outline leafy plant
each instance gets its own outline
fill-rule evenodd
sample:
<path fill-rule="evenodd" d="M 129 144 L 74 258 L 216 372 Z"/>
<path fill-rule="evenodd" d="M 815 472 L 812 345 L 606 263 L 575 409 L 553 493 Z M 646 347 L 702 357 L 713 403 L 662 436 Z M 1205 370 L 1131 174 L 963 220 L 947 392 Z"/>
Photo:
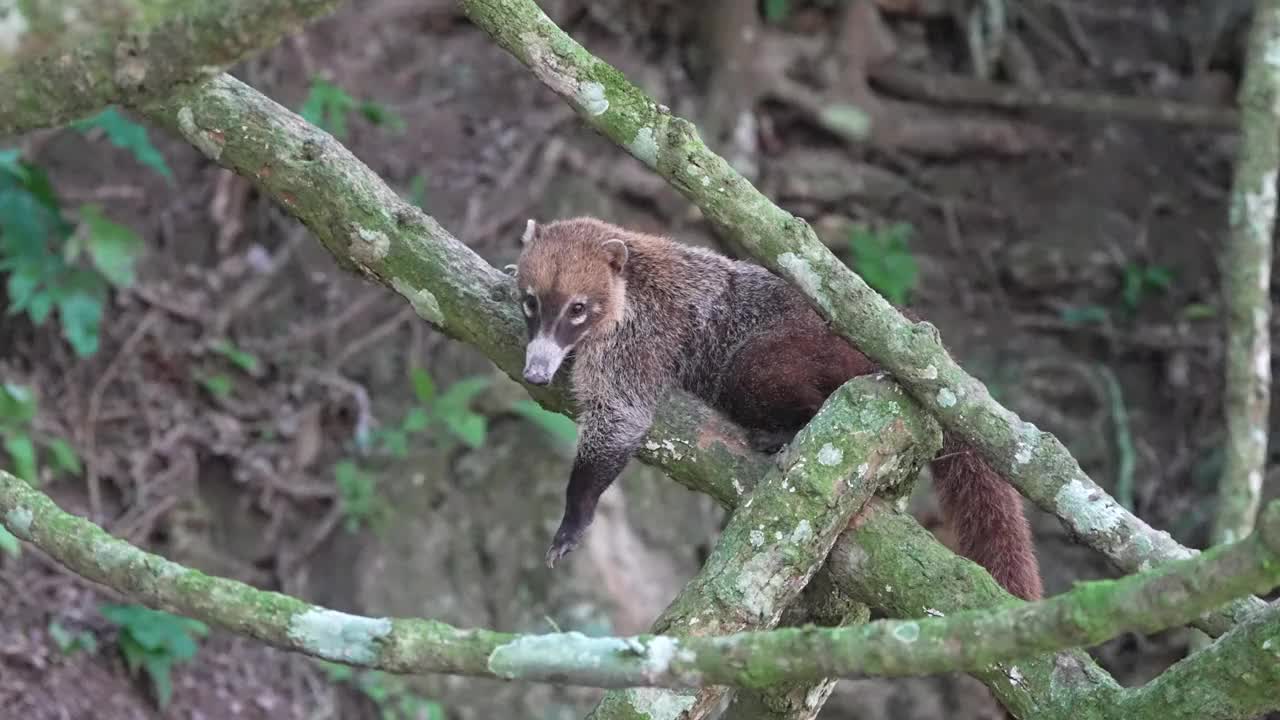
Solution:
<path fill-rule="evenodd" d="M 84 651 L 90 654 L 96 654 L 98 647 L 96 636 L 89 630 L 70 631 L 57 620 L 52 620 L 47 627 L 50 636 L 61 653 L 65 655 L 70 655 L 80 651 Z"/>
<path fill-rule="evenodd" d="M 1173 280 L 1173 272 L 1166 267 L 1155 265 L 1147 265 L 1129 264 L 1124 268 L 1122 297 L 1125 308 L 1131 313 L 1135 312 L 1144 299 L 1148 297 L 1154 292 L 1168 290 Z"/>
<path fill-rule="evenodd" d="M 396 132 L 402 132 L 405 126 L 401 117 L 393 110 L 376 102 L 356 99 L 338 85 L 318 77 L 313 79 L 307 97 L 298 112 L 304 119 L 340 139 L 346 136 L 349 115 L 354 111 L 376 126 L 388 128 Z"/>
<path fill-rule="evenodd" d="M 764 16 L 767 21 L 772 22 L 780 22 L 786 19 L 789 15 L 791 11 L 791 4 L 790 0 L 764 0 L 763 5 Z"/>
<path fill-rule="evenodd" d="M 376 670 L 366 670 L 358 671 L 348 666 L 324 661 L 318 661 L 332 683 L 345 684 L 355 689 L 368 698 L 376 705 L 383 720 L 445 720 L 444 707 L 440 703 L 415 694 L 404 679 Z"/>
<path fill-rule="evenodd" d="M 102 313 L 110 285 L 125 287 L 133 283 L 133 265 L 143 243 L 131 229 L 108 220 L 96 204 L 80 207 L 78 227 L 65 219 L 60 202 L 45 172 L 21 159 L 17 151 L 0 151 L 0 272 L 8 273 L 7 286 L 11 316 L 25 312 L 34 325 L 41 326 L 56 309 L 65 339 L 81 357 L 96 353 Z M 86 255 L 88 263 L 77 262 Z"/>
<path fill-rule="evenodd" d="M 906 303 L 918 280 L 918 266 L 908 247 L 908 239 L 912 231 L 911 225 L 898 223 L 879 229 L 857 226 L 850 231 L 849 248 L 853 269 L 874 289 L 891 302 L 898 305 Z"/>
<path fill-rule="evenodd" d="M 362 468 L 352 460 L 342 460 L 334 466 L 335 479 L 345 518 L 344 525 L 349 532 L 356 532 L 364 524 L 377 525 L 384 518 L 389 509 L 377 491 L 376 476 Z"/>
<path fill-rule="evenodd" d="M 34 394 L 26 387 L 11 383 L 0 384 L 0 442 L 17 475 L 34 486 L 39 483 L 40 447 L 44 450 L 59 470 L 78 475 L 81 471 L 81 465 L 78 455 L 66 440 L 36 432 L 32 426 L 37 410 L 37 401 Z"/>
<path fill-rule="evenodd" d="M 113 107 L 109 107 L 96 115 L 74 123 L 73 127 L 85 133 L 99 129 L 114 146 L 129 151 L 139 163 L 151 168 L 167 179 L 172 180 L 173 176 L 163 156 L 151 142 L 146 128 L 128 119 Z"/>
<path fill-rule="evenodd" d="M 199 648 L 197 640 L 208 634 L 207 626 L 198 621 L 132 604 L 103 604 L 98 611 L 110 622 L 119 628 L 118 644 L 130 672 L 136 675 L 139 669 L 144 670 L 151 680 L 157 702 L 161 710 L 167 706 L 172 696 L 171 670 L 174 665 L 188 662 L 194 658 Z"/>

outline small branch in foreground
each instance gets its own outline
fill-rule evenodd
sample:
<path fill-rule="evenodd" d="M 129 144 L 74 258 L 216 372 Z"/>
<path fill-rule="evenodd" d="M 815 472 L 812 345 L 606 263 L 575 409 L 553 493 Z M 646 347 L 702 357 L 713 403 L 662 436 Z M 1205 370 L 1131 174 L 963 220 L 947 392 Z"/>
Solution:
<path fill-rule="evenodd" d="M 1095 645 L 1126 631 L 1153 632 L 1186 622 L 1190 618 L 1244 592 L 1264 592 L 1280 583 L 1280 500 L 1268 507 L 1255 534 L 1238 543 L 1215 547 L 1196 558 L 1167 564 L 1143 575 L 1081 584 L 1070 592 L 1048 600 L 918 620 L 884 620 L 852 628 L 792 628 L 711 638 L 656 636 L 594 638 L 575 633 L 527 635 L 460 629 L 432 620 L 375 618 L 347 614 L 189 569 L 111 536 L 93 523 L 62 511 L 50 498 L 13 475 L 0 470 L 0 515 L 6 528 L 78 574 L 156 607 L 215 624 L 279 647 L 328 660 L 400 673 L 431 672 L 602 687 L 697 687 L 716 684 L 759 688 L 783 683 L 862 674 L 896 676 L 983 669 L 994 663 L 1065 648 Z"/>
<path fill-rule="evenodd" d="M 1158 563 L 1190 557 L 1195 553 L 1124 509 L 1085 473 L 1058 438 L 1023 420 L 992 398 L 986 387 L 957 364 L 943 346 L 937 329 L 928 323 L 911 323 L 833 254 L 805 221 L 776 206 L 700 140 L 695 127 L 646 95 L 615 68 L 597 58 L 561 30 L 530 0 L 461 0 L 466 15 L 573 107 L 584 121 L 673 184 L 718 229 L 765 266 L 796 286 L 837 331 L 890 373 L 949 430 L 976 447 L 1005 478 L 1041 508 L 1059 517 L 1075 536 L 1128 572 L 1140 571 Z M 1250 596 L 1197 620 L 1197 626 L 1216 636 L 1265 604 Z"/>
<path fill-rule="evenodd" d="M 133 105 L 166 95 L 172 87 L 181 82 L 210 77 L 253 52 L 274 45 L 282 36 L 331 11 L 339 0 L 123 0 L 107 3 L 85 0 L 34 0 L 9 8 L 3 32 L 13 32 L 0 41 L 0 138 L 32 129 L 62 125 L 113 104 Z M 5 48 L 17 48 L 11 55 L 4 54 Z"/>
<path fill-rule="evenodd" d="M 1226 462 L 1219 484 L 1218 503 L 1213 529 L 1213 542 L 1227 542 L 1246 536 L 1252 529 L 1261 498 L 1266 457 L 1271 374 L 1271 351 L 1269 333 L 1272 242 L 1277 206 L 1277 174 L 1280 167 L 1280 71 L 1274 60 L 1280 53 L 1280 0 L 1263 0 L 1255 10 L 1244 79 L 1240 95 L 1243 118 L 1230 207 L 1230 237 L 1223 256 L 1224 302 L 1227 312 L 1226 390 L 1224 408 L 1227 429 Z"/>

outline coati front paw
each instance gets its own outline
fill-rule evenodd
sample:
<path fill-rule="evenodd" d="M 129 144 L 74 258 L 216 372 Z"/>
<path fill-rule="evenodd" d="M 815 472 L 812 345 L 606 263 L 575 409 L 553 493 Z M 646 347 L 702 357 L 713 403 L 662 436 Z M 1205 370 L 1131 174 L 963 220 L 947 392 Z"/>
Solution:
<path fill-rule="evenodd" d="M 553 568 L 556 562 L 575 549 L 579 545 L 587 527 L 587 523 L 571 522 L 565 519 L 556 534 L 550 547 L 546 553 L 545 560 L 548 568 Z"/>

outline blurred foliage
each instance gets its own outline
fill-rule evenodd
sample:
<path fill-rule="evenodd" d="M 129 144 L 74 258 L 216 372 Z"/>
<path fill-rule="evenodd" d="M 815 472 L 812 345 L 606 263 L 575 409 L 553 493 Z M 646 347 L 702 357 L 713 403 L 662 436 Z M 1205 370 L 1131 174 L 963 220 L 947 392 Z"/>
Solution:
<path fill-rule="evenodd" d="M 118 644 L 130 672 L 135 675 L 140 668 L 146 672 L 151 681 L 158 707 L 165 709 L 172 698 L 171 671 L 174 665 L 188 662 L 194 658 L 199 648 L 197 639 L 207 635 L 208 629 L 205 623 L 133 604 L 103 604 L 98 608 L 103 617 L 119 628 Z"/>
<path fill-rule="evenodd" d="M 892 303 L 900 306 L 906 304 L 917 285 L 919 272 L 917 263 L 908 246 L 908 240 L 912 232 L 912 226 L 906 223 L 895 223 L 881 228 L 873 228 L 863 225 L 855 225 L 850 231 L 848 246 L 850 265 L 866 283 Z"/>
<path fill-rule="evenodd" d="M 23 159 L 19 150 L 0 150 L 0 273 L 6 273 L 10 315 L 25 313 L 34 325 L 41 327 L 56 310 L 64 338 L 80 357 L 97 352 L 102 315 L 110 287 L 128 287 L 134 283 L 134 265 L 143 248 L 143 241 L 133 230 L 109 220 L 101 207 L 90 203 L 75 210 L 76 223 L 67 219 L 61 200 L 43 169 Z M 129 151 L 138 162 L 171 179 L 173 174 L 143 128 L 129 120 L 111 107 L 98 115 L 71 126 L 84 133 L 102 132 L 113 145 Z"/>
<path fill-rule="evenodd" d="M 384 127 L 394 132 L 402 132 L 405 128 L 405 123 L 398 113 L 384 105 L 370 100 L 358 100 L 338 85 L 318 77 L 313 79 L 307 96 L 299 110 L 299 114 L 310 123 L 325 130 L 337 138 L 344 139 L 348 131 L 348 120 L 351 113 L 356 113 L 375 126 Z"/>

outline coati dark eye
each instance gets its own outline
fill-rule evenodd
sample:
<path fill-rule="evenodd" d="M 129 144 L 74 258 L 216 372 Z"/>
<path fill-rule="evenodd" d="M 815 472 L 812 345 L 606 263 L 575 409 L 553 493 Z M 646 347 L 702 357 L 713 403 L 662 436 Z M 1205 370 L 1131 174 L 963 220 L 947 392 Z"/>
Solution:
<path fill-rule="evenodd" d="M 537 313 L 537 298 L 532 295 L 526 295 L 523 302 L 523 309 L 526 315 L 531 317 Z"/>
<path fill-rule="evenodd" d="M 585 303 L 581 302 L 574 302 L 570 307 L 570 314 L 574 316 L 579 316 L 584 312 L 586 308 Z"/>

